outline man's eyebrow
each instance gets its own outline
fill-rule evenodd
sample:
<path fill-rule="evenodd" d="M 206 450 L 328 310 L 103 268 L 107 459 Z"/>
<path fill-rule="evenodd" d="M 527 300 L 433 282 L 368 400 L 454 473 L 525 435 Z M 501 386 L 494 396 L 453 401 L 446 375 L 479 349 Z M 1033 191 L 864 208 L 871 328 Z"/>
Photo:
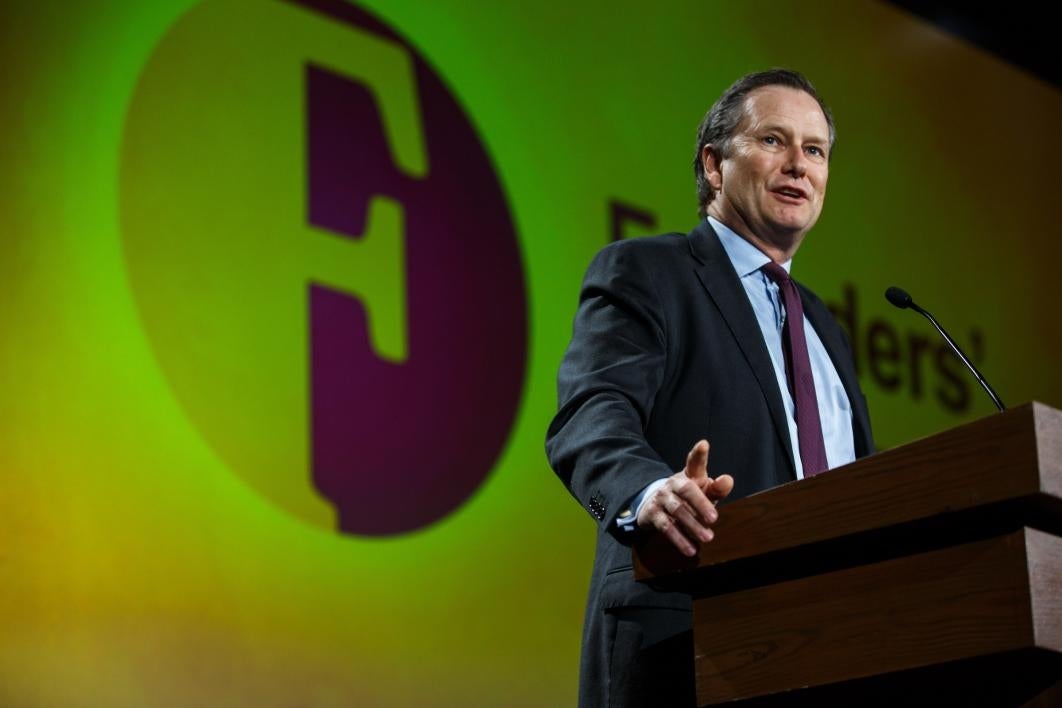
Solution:
<path fill-rule="evenodd" d="M 752 132 L 777 132 L 790 137 L 793 133 L 792 129 L 781 123 L 765 122 L 751 128 Z M 824 145 L 828 144 L 828 137 L 821 135 L 809 135 L 804 138 L 804 143 L 819 143 Z"/>

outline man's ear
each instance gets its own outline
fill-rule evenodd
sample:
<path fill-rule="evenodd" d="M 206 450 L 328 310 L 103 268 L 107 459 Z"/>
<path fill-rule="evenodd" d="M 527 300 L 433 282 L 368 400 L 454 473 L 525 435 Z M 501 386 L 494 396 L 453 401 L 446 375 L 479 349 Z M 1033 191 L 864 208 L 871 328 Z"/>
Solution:
<path fill-rule="evenodd" d="M 702 167 L 703 167 L 705 178 L 714 191 L 719 191 L 722 185 L 721 158 L 717 150 L 713 144 L 708 144 L 703 147 L 701 154 Z"/>

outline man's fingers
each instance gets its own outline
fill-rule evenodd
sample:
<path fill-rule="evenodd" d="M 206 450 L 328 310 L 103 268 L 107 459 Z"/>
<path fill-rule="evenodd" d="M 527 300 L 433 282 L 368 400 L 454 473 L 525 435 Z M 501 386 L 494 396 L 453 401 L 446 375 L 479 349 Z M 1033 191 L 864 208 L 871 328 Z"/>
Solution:
<path fill-rule="evenodd" d="M 688 455 L 685 468 L 685 472 L 687 476 L 696 481 L 701 481 L 707 479 L 707 464 L 709 449 L 709 443 L 705 440 L 701 440 L 693 447 Z"/>
<path fill-rule="evenodd" d="M 696 517 L 690 507 L 676 494 L 667 493 L 661 496 L 660 505 L 680 526 L 686 533 L 688 537 L 704 542 L 710 542 L 715 535 L 708 526 L 712 522 L 708 521 L 703 522 Z M 713 516 L 717 515 L 713 507 L 704 500 Z M 692 487 L 696 490 L 695 485 L 687 485 Z"/>
<path fill-rule="evenodd" d="M 659 509 L 652 517 L 652 522 L 659 532 L 664 534 L 675 547 L 685 555 L 693 557 L 696 553 L 696 548 L 693 544 L 682 532 L 672 518 L 663 509 Z"/>
<path fill-rule="evenodd" d="M 703 542 L 710 542 L 714 537 L 714 532 L 709 528 L 696 519 L 692 511 L 686 506 L 683 503 L 672 515 L 678 522 L 688 535 Z"/>
<path fill-rule="evenodd" d="M 676 473 L 657 489 L 639 512 L 637 523 L 642 526 L 650 526 L 667 537 L 671 544 L 688 557 L 696 555 L 698 543 L 710 542 L 714 537 L 714 531 L 709 527 L 718 520 L 718 513 L 711 499 L 726 497 L 733 485 L 733 479 L 725 475 L 714 481 L 707 476 L 706 466 L 708 443 L 702 440 L 690 452 L 685 470 Z"/>
<path fill-rule="evenodd" d="M 718 513 L 709 499 L 709 498 L 698 484 L 694 483 L 679 484 L 675 490 L 675 494 L 690 508 L 695 511 L 706 524 L 712 524 L 718 519 Z"/>

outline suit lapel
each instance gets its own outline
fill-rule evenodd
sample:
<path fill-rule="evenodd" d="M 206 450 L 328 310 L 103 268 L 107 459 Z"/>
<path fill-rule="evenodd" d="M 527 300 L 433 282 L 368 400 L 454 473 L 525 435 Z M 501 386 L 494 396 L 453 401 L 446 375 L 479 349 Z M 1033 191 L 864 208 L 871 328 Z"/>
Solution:
<path fill-rule="evenodd" d="M 781 394 L 771 361 L 755 314 L 738 276 L 711 226 L 705 220 L 688 235 L 691 251 L 698 262 L 696 269 L 697 276 L 723 317 L 760 386 L 780 443 L 788 455 L 791 476 L 795 479 L 794 455 Z"/>
<path fill-rule="evenodd" d="M 803 286 L 798 284 L 805 313 L 824 346 L 840 378 L 852 406 L 854 421 L 854 436 L 856 447 L 856 456 L 861 457 L 874 452 L 870 431 L 869 416 L 858 382 L 851 356 L 847 354 L 851 349 L 844 343 L 840 328 L 827 308 Z"/>

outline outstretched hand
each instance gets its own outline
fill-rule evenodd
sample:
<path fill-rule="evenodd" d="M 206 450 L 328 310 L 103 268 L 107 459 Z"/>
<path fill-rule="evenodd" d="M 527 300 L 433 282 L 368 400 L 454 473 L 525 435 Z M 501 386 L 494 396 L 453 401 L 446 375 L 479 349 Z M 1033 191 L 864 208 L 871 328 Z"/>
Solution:
<path fill-rule="evenodd" d="M 637 524 L 644 528 L 652 528 L 664 534 L 679 551 L 688 556 L 696 555 L 698 542 L 709 542 L 715 537 L 711 527 L 718 519 L 718 510 L 714 507 L 716 502 L 726 497 L 733 490 L 734 480 L 730 475 L 722 475 L 715 479 L 708 476 L 707 467 L 709 444 L 706 440 L 700 440 L 691 450 L 687 457 L 685 467 L 668 478 L 643 505 L 638 515 Z"/>

